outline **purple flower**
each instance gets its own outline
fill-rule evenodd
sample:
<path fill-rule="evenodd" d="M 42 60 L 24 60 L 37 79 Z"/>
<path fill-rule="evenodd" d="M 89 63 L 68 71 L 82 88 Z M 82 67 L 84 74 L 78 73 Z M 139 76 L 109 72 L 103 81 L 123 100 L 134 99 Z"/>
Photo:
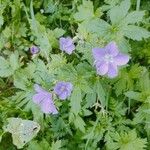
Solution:
<path fill-rule="evenodd" d="M 70 54 L 68 55 L 72 54 L 73 50 L 75 50 L 75 46 L 72 39 L 69 37 L 66 38 L 62 37 L 59 39 L 60 49 L 60 50 L 64 51 L 68 54 Z"/>
<path fill-rule="evenodd" d="M 55 85 L 54 90 L 54 92 L 58 95 L 59 99 L 64 100 L 71 95 L 72 89 L 73 89 L 73 85 L 69 82 L 59 82 Z"/>
<path fill-rule="evenodd" d="M 109 76 L 107 77 L 113 78 L 117 76 L 118 74 L 118 66 L 121 66 L 127 64 L 129 60 L 129 56 L 120 52 L 119 51 L 117 46 L 115 42 L 111 42 L 103 48 L 94 48 L 93 50 L 93 54 L 95 61 L 95 63 L 94 63 L 96 67 L 97 73 L 97 74 L 102 75 L 108 74 L 107 75 Z"/>
<path fill-rule="evenodd" d="M 33 54 L 37 54 L 40 50 L 37 46 L 34 45 L 30 47 L 30 52 Z"/>
<path fill-rule="evenodd" d="M 34 103 L 38 104 L 41 108 L 42 111 L 47 114 L 51 113 L 52 114 L 58 114 L 58 112 L 56 108 L 52 99 L 52 94 L 48 92 L 43 89 L 37 84 L 36 85 L 35 83 L 34 88 L 37 93 L 32 97 L 34 98 L 32 98 Z"/>

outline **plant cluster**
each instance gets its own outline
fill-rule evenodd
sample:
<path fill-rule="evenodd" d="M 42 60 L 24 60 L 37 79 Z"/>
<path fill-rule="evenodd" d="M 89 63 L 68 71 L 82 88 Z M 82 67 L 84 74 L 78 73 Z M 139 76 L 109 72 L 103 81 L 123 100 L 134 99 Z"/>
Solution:
<path fill-rule="evenodd" d="M 0 150 L 14 150 L 18 149 L 29 150 L 132 150 L 150 150 L 150 61 L 150 2 L 146 0 L 75 0 L 2 0 L 0 2 L 0 90 Z"/>

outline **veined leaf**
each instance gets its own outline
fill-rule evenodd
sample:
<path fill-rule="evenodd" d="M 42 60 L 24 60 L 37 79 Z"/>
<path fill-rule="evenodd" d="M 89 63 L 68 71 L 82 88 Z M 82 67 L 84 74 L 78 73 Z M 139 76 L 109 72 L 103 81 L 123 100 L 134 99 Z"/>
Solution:
<path fill-rule="evenodd" d="M 83 4 L 78 7 L 78 12 L 74 14 L 74 17 L 76 21 L 83 21 L 88 19 L 92 19 L 90 18 L 94 17 L 94 12 L 93 3 L 90 1 L 83 1 Z"/>
<path fill-rule="evenodd" d="M 57 141 L 52 143 L 50 150 L 61 150 L 61 140 L 59 140 Z"/>
<path fill-rule="evenodd" d="M 0 17 L 0 27 L 3 25 L 4 21 L 4 19 L 2 15 Z"/>
<path fill-rule="evenodd" d="M 120 6 L 116 6 L 111 9 L 109 13 L 112 24 L 116 24 L 120 22 L 126 15 L 129 9 L 131 4 L 130 1 L 131 0 L 125 0 L 121 2 Z"/>
<path fill-rule="evenodd" d="M 85 132 L 85 123 L 82 118 L 78 115 L 78 117 L 77 115 L 74 121 L 74 123 L 75 127 L 79 129 L 80 131 Z"/>
<path fill-rule="evenodd" d="M 95 89 L 98 97 L 98 101 L 99 99 L 103 107 L 107 106 L 106 105 L 106 95 L 102 85 L 100 81 L 98 79 L 97 82 L 95 84 Z"/>
<path fill-rule="evenodd" d="M 125 93 L 126 96 L 131 99 L 135 100 L 140 101 L 141 95 L 141 93 L 132 91 L 129 91 Z"/>
<path fill-rule="evenodd" d="M 134 24 L 139 22 L 142 21 L 144 15 L 144 11 L 134 11 L 130 13 L 125 17 L 125 20 L 124 18 L 123 23 L 128 24 Z"/>
<path fill-rule="evenodd" d="M 132 25 L 127 25 L 129 26 L 124 27 L 123 31 L 124 30 L 123 32 L 125 36 L 131 39 L 139 41 L 143 39 L 143 38 L 147 38 L 150 37 L 150 32 L 149 32 L 145 29 L 144 28 Z"/>
<path fill-rule="evenodd" d="M 19 62 L 18 59 L 19 61 L 19 56 L 17 52 L 15 53 L 13 53 L 11 54 L 9 59 L 11 67 L 12 67 L 13 71 L 17 70 L 18 69 L 20 65 L 19 66 Z"/>
<path fill-rule="evenodd" d="M 36 136 L 40 129 L 40 128 L 39 124 L 33 121 L 29 120 L 23 120 L 20 118 L 8 118 L 8 123 L 5 127 L 4 125 L 4 131 L 6 132 L 10 132 L 12 135 L 13 140 L 13 144 L 17 146 L 18 149 L 23 148 L 24 145 L 30 141 Z"/>
<path fill-rule="evenodd" d="M 76 115 L 80 112 L 81 108 L 81 104 L 80 104 L 82 100 L 81 89 L 79 87 L 75 87 L 71 96 L 71 102 L 70 103 L 71 107 L 71 111 Z"/>
<path fill-rule="evenodd" d="M 7 77 L 13 74 L 13 70 L 10 65 L 8 61 L 2 57 L 0 55 L 0 76 L 3 77 Z"/>

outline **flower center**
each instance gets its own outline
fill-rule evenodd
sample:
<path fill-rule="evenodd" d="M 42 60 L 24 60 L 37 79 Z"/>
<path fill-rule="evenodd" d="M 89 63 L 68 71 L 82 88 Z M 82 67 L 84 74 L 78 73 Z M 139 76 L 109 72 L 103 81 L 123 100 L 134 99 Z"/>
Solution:
<path fill-rule="evenodd" d="M 112 55 L 108 54 L 107 53 L 104 57 L 104 59 L 107 63 L 111 62 L 111 64 L 114 60 Z"/>
<path fill-rule="evenodd" d="M 60 90 L 62 93 L 65 89 L 65 87 L 63 85 Z"/>

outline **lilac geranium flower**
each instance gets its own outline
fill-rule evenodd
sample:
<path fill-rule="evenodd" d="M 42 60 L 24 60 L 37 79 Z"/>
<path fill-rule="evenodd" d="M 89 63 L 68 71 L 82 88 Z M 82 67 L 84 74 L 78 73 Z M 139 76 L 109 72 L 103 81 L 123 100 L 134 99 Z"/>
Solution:
<path fill-rule="evenodd" d="M 59 99 L 64 100 L 71 95 L 72 89 L 73 89 L 73 85 L 69 82 L 59 82 L 55 85 L 54 90 L 54 92 L 58 95 Z"/>
<path fill-rule="evenodd" d="M 30 47 L 30 51 L 32 54 L 36 54 L 40 51 L 39 47 L 38 47 L 34 45 Z"/>
<path fill-rule="evenodd" d="M 59 39 L 60 49 L 61 51 L 65 51 L 66 53 L 70 55 L 70 53 L 71 55 L 74 49 L 75 51 L 75 46 L 72 39 L 69 37 L 66 38 L 62 37 Z"/>
<path fill-rule="evenodd" d="M 119 51 L 119 50 L 115 42 L 111 42 L 103 48 L 94 48 L 93 50 L 93 54 L 95 61 L 95 63 L 94 63 L 96 67 L 97 73 L 97 74 L 102 75 L 106 75 L 107 73 L 108 77 L 113 78 L 117 76 L 118 74 L 118 66 L 121 66 L 127 64 L 129 60 L 129 56 L 120 52 Z"/>
<path fill-rule="evenodd" d="M 33 97 L 33 99 L 32 97 L 34 103 L 38 104 L 41 108 L 42 112 L 46 113 L 47 114 L 51 113 L 52 114 L 58 114 L 58 112 L 56 108 L 52 99 L 52 94 L 46 91 L 39 86 L 40 85 L 35 84 L 34 87 L 34 88 L 36 92 L 36 93 Z"/>

